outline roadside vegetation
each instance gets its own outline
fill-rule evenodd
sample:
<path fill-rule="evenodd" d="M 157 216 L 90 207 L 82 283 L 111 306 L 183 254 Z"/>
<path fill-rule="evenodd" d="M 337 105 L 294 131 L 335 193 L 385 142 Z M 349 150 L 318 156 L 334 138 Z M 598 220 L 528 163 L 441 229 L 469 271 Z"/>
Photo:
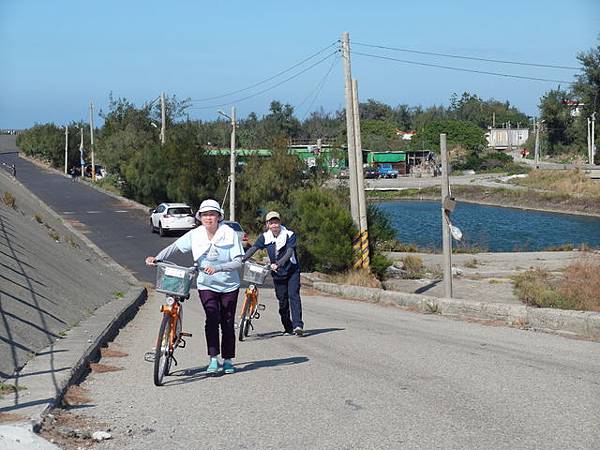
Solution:
<path fill-rule="evenodd" d="M 561 275 L 554 275 L 546 270 L 538 268 L 529 270 L 513 277 L 515 288 L 515 293 L 521 301 L 528 305 L 540 307 L 592 311 L 600 312 L 600 264 L 582 260 L 566 267 Z"/>
<path fill-rule="evenodd" d="M 578 169 L 570 170 L 532 170 L 526 178 L 517 178 L 510 180 L 510 183 L 530 188 L 551 191 L 561 194 L 568 195 L 580 198 L 587 198 L 595 201 L 600 202 L 600 183 L 593 181 L 582 171 Z"/>

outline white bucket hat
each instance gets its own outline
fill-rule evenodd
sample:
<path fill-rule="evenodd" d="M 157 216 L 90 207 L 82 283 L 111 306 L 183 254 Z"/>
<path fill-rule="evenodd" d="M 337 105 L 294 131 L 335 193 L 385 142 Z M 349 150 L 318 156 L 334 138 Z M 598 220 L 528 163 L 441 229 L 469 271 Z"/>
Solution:
<path fill-rule="evenodd" d="M 218 212 L 221 217 L 223 217 L 223 212 L 219 204 L 216 200 L 210 199 L 206 199 L 208 200 L 203 201 L 200 206 L 198 212 L 200 214 L 205 212 L 214 211 Z"/>

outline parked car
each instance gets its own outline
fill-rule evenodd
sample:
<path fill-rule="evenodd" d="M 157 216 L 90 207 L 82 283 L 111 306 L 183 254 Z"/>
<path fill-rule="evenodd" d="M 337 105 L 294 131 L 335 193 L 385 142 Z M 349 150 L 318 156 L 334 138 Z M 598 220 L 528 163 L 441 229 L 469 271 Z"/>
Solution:
<path fill-rule="evenodd" d="M 231 227 L 238 235 L 242 244 L 244 250 L 247 250 L 250 246 L 250 245 L 247 233 L 245 232 L 239 223 L 234 221 L 224 220 L 223 223 Z"/>
<path fill-rule="evenodd" d="M 164 236 L 171 231 L 186 231 L 195 228 L 196 224 L 191 207 L 184 203 L 162 203 L 151 211 L 150 222 L 150 228 L 152 232 L 158 231 L 160 236 Z"/>
<path fill-rule="evenodd" d="M 397 178 L 399 173 L 398 170 L 393 169 L 393 168 L 392 164 L 384 163 L 386 164 L 380 164 L 378 168 L 378 176 L 381 178 Z"/>
<path fill-rule="evenodd" d="M 372 167 L 365 167 L 363 172 L 364 174 L 364 178 L 367 179 L 371 179 L 378 178 L 379 174 L 378 170 L 376 168 Z"/>

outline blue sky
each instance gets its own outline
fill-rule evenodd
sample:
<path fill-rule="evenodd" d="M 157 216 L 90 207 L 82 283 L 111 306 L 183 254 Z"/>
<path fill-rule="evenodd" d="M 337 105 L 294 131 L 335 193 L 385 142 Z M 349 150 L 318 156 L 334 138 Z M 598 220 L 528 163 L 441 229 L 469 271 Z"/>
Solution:
<path fill-rule="evenodd" d="M 265 114 L 272 99 L 296 106 L 296 115 L 301 119 L 310 111 L 321 107 L 330 113 L 345 106 L 341 58 L 331 57 L 287 83 L 245 101 L 239 99 L 267 88 L 328 55 L 334 47 L 304 65 L 254 89 L 211 101 L 197 101 L 241 89 L 270 77 L 337 41 L 343 31 L 349 31 L 352 50 L 412 61 L 556 80 L 573 80 L 574 71 L 479 62 L 380 50 L 353 44 L 364 43 L 422 51 L 545 64 L 577 66 L 576 55 L 600 44 L 600 0 L 506 0 L 502 3 L 470 0 L 404 2 L 400 1 L 292 2 L 272 1 L 162 1 L 104 0 L 100 2 L 57 0 L 0 0 L 0 128 L 21 128 L 48 122 L 59 124 L 86 118 L 90 99 L 98 109 L 106 110 L 110 93 L 139 105 L 158 96 L 161 90 L 180 99 L 191 98 L 196 109 L 189 109 L 190 118 L 215 119 L 219 108 L 229 109 L 225 102 L 235 101 L 239 117 L 252 112 Z M 559 84 L 444 70 L 352 55 L 353 76 L 358 80 L 361 101 L 372 98 L 395 106 L 399 104 L 420 105 L 447 104 L 451 94 L 468 91 L 486 99 L 508 100 L 529 115 L 535 115 L 540 96 Z"/>

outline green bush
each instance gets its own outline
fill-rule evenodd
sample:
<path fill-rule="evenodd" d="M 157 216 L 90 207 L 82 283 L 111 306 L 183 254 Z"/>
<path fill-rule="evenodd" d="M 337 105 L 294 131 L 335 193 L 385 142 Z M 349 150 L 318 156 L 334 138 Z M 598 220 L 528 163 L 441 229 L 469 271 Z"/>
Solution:
<path fill-rule="evenodd" d="M 340 272 L 352 268 L 353 258 L 352 239 L 357 231 L 354 225 L 349 211 L 341 205 L 339 199 L 333 190 L 313 188 L 308 190 L 298 190 L 292 193 L 290 208 L 286 215 L 290 219 L 285 222 L 299 235 L 298 248 L 298 255 L 304 271 Z"/>

